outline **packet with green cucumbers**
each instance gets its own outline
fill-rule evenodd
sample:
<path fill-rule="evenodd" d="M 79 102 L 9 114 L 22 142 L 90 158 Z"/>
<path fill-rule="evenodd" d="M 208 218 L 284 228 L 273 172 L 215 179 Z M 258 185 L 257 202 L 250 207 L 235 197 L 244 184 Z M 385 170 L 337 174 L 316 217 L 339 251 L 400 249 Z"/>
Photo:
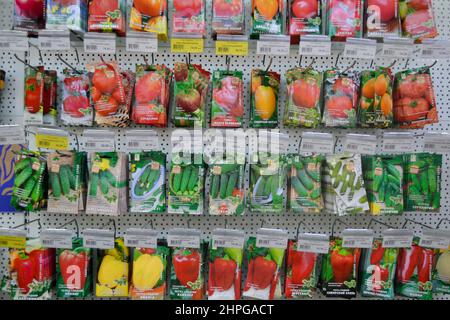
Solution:
<path fill-rule="evenodd" d="M 85 209 L 86 197 L 86 168 L 87 154 L 84 152 L 62 151 L 58 151 L 47 154 L 47 162 L 49 179 L 48 200 L 47 212 L 76 214 Z"/>
<path fill-rule="evenodd" d="M 166 165 L 166 157 L 164 153 L 160 151 L 151 151 L 147 152 L 134 152 L 129 154 L 130 186 L 129 194 L 130 196 L 130 212 L 149 213 L 163 213 L 166 209 L 165 171 Z"/>
<path fill-rule="evenodd" d="M 36 152 L 28 150 L 19 150 L 15 156 L 14 173 L 14 184 L 12 189 L 11 206 L 19 210 L 31 211 L 40 209 L 45 206 L 47 196 L 46 192 L 47 188 L 46 186 L 47 182 L 45 178 L 45 174 L 47 167 L 46 159 L 42 156 L 40 152 Z"/>
<path fill-rule="evenodd" d="M 364 180 L 366 187 L 370 210 L 370 213 L 374 215 L 391 214 L 402 214 L 404 209 L 403 194 L 403 156 L 397 155 L 390 156 L 386 155 L 376 156 L 365 156 L 362 158 L 363 162 Z"/>
<path fill-rule="evenodd" d="M 405 211 L 412 211 L 439 212 L 440 208 L 442 155 L 426 153 L 421 153 L 417 154 L 413 154 L 405 155 L 405 176 L 406 182 L 405 195 Z"/>
<path fill-rule="evenodd" d="M 314 155 L 308 156 L 292 155 L 289 174 L 288 204 L 288 208 L 294 212 L 319 213 L 323 208 L 323 202 L 321 180 L 321 164 L 324 158 L 322 155 Z"/>
<path fill-rule="evenodd" d="M 331 155 L 326 156 L 323 179 L 324 201 L 326 211 L 340 215 L 340 216 L 350 214 L 362 213 L 369 210 L 366 191 L 364 185 L 361 158 L 360 154 L 355 154 L 343 153 L 345 154 Z"/>

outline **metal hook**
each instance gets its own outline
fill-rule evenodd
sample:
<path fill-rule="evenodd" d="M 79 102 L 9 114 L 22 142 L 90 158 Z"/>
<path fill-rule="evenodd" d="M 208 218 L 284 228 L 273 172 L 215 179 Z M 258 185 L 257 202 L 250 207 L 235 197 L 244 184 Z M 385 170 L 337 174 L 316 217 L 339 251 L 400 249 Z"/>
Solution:
<path fill-rule="evenodd" d="M 191 219 L 188 219 L 186 223 L 187 223 L 188 229 L 192 228 L 191 227 L 190 225 Z"/>
<path fill-rule="evenodd" d="M 268 65 L 265 71 L 267 73 L 269 70 L 272 64 L 273 60 L 273 58 L 271 57 Z"/>
<path fill-rule="evenodd" d="M 357 62 L 355 59 L 354 62 L 342 72 L 340 73 L 343 74 L 347 72 L 355 66 Z"/>
<path fill-rule="evenodd" d="M 311 69 L 314 64 L 315 64 L 316 60 L 316 58 L 313 58 L 313 59 L 310 64 L 306 67 L 306 71 L 307 70 Z"/>
<path fill-rule="evenodd" d="M 341 54 L 339 52 L 336 58 L 335 65 L 336 70 L 338 68 L 338 64 L 340 57 Z"/>
<path fill-rule="evenodd" d="M 82 41 L 84 41 L 83 37 L 78 34 L 72 30 L 69 30 L 70 32 L 71 33 L 77 38 Z"/>
<path fill-rule="evenodd" d="M 80 62 L 78 50 L 75 46 L 74 50 L 75 49 L 76 58 L 77 60 L 77 64 L 81 63 Z"/>
<path fill-rule="evenodd" d="M 116 222 L 115 220 L 111 218 L 111 219 L 101 227 L 103 229 L 108 226 L 112 221 L 114 232 L 114 238 L 116 238 L 117 234 L 117 229 Z"/>
<path fill-rule="evenodd" d="M 231 57 L 227 56 L 225 56 L 226 62 L 226 72 L 229 73 L 231 60 Z"/>
<path fill-rule="evenodd" d="M 404 68 L 407 69 L 407 68 L 409 64 L 410 59 L 409 58 L 407 59 L 406 60 Z"/>
<path fill-rule="evenodd" d="M 102 54 L 99 55 L 101 61 L 106 64 L 106 63 Z"/>
<path fill-rule="evenodd" d="M 224 228 L 227 229 L 228 225 L 228 223 L 226 218 L 224 218 Z"/>
<path fill-rule="evenodd" d="M 450 219 L 446 218 L 442 218 L 438 223 L 436 226 L 436 229 L 440 229 L 439 228 L 443 221 L 447 221 L 450 222 Z"/>
<path fill-rule="evenodd" d="M 348 226 L 348 224 L 337 218 L 337 219 L 334 220 L 332 226 L 331 231 L 331 235 L 334 236 L 334 229 L 337 222 L 339 222 L 345 225 L 346 226 Z"/>
<path fill-rule="evenodd" d="M 79 224 L 77 219 L 75 218 L 69 221 L 70 222 L 64 223 L 65 224 L 59 226 L 59 228 L 62 228 L 74 222 L 75 222 L 76 228 L 77 237 L 79 237 Z"/>
<path fill-rule="evenodd" d="M 39 47 L 36 45 L 30 42 L 29 45 L 37 49 L 38 51 L 40 63 L 41 64 L 45 63 L 43 61 L 42 53 Z"/>
<path fill-rule="evenodd" d="M 185 55 L 185 61 L 188 66 L 189 64 L 188 55 Z"/>
<path fill-rule="evenodd" d="M 69 135 L 74 136 L 75 138 L 76 143 L 77 147 L 77 151 L 79 151 L 80 147 L 79 139 L 78 138 L 77 134 L 72 132 L 68 131 Z"/>
<path fill-rule="evenodd" d="M 145 55 L 142 55 L 142 57 L 144 61 L 144 63 L 147 65 L 145 66 L 149 66 L 148 60 L 147 59 Z"/>
<path fill-rule="evenodd" d="M 391 63 L 392 64 L 385 68 L 388 69 L 389 69 L 396 65 L 397 61 L 398 60 L 395 60 Z"/>
<path fill-rule="evenodd" d="M 35 222 L 38 222 L 39 229 L 42 229 L 41 220 L 39 217 L 38 219 L 32 220 L 19 225 L 14 226 L 13 229 L 16 229 L 20 227 L 29 225 Z"/>
<path fill-rule="evenodd" d="M 14 54 L 14 56 L 15 58 L 26 66 L 31 68 L 35 71 L 38 72 L 39 70 L 39 69 L 35 67 L 30 65 L 30 64 L 23 60 L 18 57 L 17 54 Z"/>
<path fill-rule="evenodd" d="M 152 60 L 152 65 L 156 64 L 155 63 L 154 53 L 151 54 Z"/>
<path fill-rule="evenodd" d="M 59 60 L 61 61 L 73 71 L 78 74 L 82 74 L 82 72 L 78 70 L 71 65 L 66 61 L 63 59 L 59 53 L 56 54 L 56 55 Z"/>
<path fill-rule="evenodd" d="M 419 225 L 423 227 L 425 227 L 429 229 L 431 229 L 433 228 L 429 226 L 413 220 L 405 218 L 405 221 L 403 225 L 402 224 L 402 228 L 404 228 L 408 222 L 415 223 L 413 224 Z"/>
<path fill-rule="evenodd" d="M 261 224 L 260 228 L 264 228 L 263 227 L 265 223 L 265 220 L 263 219 L 261 220 Z"/>
<path fill-rule="evenodd" d="M 373 218 L 372 217 L 367 226 L 368 229 L 371 226 L 372 222 L 376 222 L 377 223 L 388 227 L 394 229 L 394 227 L 381 221 L 377 220 Z"/>
<path fill-rule="evenodd" d="M 437 64 L 438 60 L 435 60 L 435 62 L 429 66 L 428 65 L 427 69 L 431 69 L 433 67 Z"/>
<path fill-rule="evenodd" d="M 303 55 L 300 55 L 299 58 L 299 66 L 301 69 Z"/>
<path fill-rule="evenodd" d="M 374 68 L 373 67 L 374 61 L 374 59 L 371 60 L 370 69 Z"/>
<path fill-rule="evenodd" d="M 311 231 L 308 227 L 308 226 L 305 222 L 301 221 L 298 223 L 296 235 L 298 236 L 301 224 L 302 225 L 303 225 L 308 232 L 312 232 Z"/>
<path fill-rule="evenodd" d="M 144 227 L 146 227 L 150 225 L 151 229 L 153 230 L 154 229 L 153 222 L 151 219 L 147 224 L 144 225 Z"/>

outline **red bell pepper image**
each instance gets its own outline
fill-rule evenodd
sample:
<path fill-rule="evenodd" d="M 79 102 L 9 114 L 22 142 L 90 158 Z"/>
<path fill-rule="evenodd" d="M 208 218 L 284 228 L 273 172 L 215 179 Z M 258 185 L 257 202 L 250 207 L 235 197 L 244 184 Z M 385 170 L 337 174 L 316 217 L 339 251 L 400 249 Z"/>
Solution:
<path fill-rule="evenodd" d="M 83 289 L 86 283 L 88 269 L 89 263 L 89 254 L 82 248 L 78 248 L 73 250 L 65 250 L 59 254 L 59 266 L 60 270 L 64 283 L 68 289 L 73 290 L 79 290 Z"/>
<path fill-rule="evenodd" d="M 332 250 L 331 257 L 331 265 L 333 270 L 333 274 L 335 282 L 339 282 L 341 283 L 347 280 L 351 275 L 354 268 L 354 256 L 352 252 L 344 248 L 339 249 Z"/>
<path fill-rule="evenodd" d="M 418 279 L 419 283 L 425 283 L 431 280 L 431 269 L 432 271 L 434 253 L 432 249 L 424 248 L 420 248 L 419 254 L 418 265 L 417 264 L 418 270 Z"/>
<path fill-rule="evenodd" d="M 372 250 L 370 259 L 370 263 L 371 265 L 375 265 L 379 264 L 383 257 L 384 256 L 385 248 L 384 248 L 380 245 L 382 244 L 377 242 L 377 247 L 374 247 Z"/>
<path fill-rule="evenodd" d="M 40 282 L 51 279 L 53 277 L 55 270 L 55 249 L 37 249 L 30 252 L 29 255 L 33 265 L 34 277 L 36 280 Z"/>
<path fill-rule="evenodd" d="M 34 277 L 34 270 L 33 263 L 30 257 L 29 257 L 24 254 L 20 253 L 15 259 L 13 263 L 14 267 L 17 272 L 17 283 L 22 293 L 27 294 L 31 290 L 29 286 L 33 281 Z"/>
<path fill-rule="evenodd" d="M 187 287 L 191 287 L 194 282 L 196 282 L 200 275 L 200 271 L 201 259 L 199 252 L 197 250 L 189 248 L 183 248 L 185 249 L 180 249 L 175 252 L 172 258 L 172 262 L 174 269 L 175 274 L 177 278 L 181 284 Z"/>
<path fill-rule="evenodd" d="M 231 288 L 232 285 L 234 284 L 236 267 L 236 262 L 230 259 L 226 259 L 217 257 L 214 261 L 210 263 L 210 281 L 212 282 L 212 286 L 216 289 L 220 291 L 225 291 Z"/>
<path fill-rule="evenodd" d="M 268 258 L 261 256 L 259 256 L 254 259 L 250 261 L 249 270 L 249 284 L 259 289 L 265 289 L 271 284 L 275 274 L 277 267 L 276 263 Z"/>
<path fill-rule="evenodd" d="M 403 282 L 409 281 L 415 270 L 419 261 L 419 257 L 421 249 L 418 245 L 414 243 L 410 248 L 401 248 L 399 253 L 397 269 L 397 277 L 398 281 Z"/>

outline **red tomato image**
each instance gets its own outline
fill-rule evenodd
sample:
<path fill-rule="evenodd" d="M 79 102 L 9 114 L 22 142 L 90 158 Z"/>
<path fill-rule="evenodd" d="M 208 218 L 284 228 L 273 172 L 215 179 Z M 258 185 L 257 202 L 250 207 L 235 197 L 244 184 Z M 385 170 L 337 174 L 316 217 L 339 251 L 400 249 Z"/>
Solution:
<path fill-rule="evenodd" d="M 134 0 L 133 3 L 134 8 L 142 14 L 147 16 L 154 17 L 162 15 L 166 8 L 166 0 Z"/>
<path fill-rule="evenodd" d="M 112 94 L 118 85 L 118 80 L 114 69 L 108 66 L 101 67 L 96 68 L 92 80 L 92 84 L 103 94 Z"/>
<path fill-rule="evenodd" d="M 201 12 L 202 6 L 202 0 L 173 0 L 173 4 L 175 11 L 175 15 L 189 18 L 193 16 L 197 16 Z"/>
<path fill-rule="evenodd" d="M 353 107 L 352 100 L 347 96 L 332 96 L 326 103 L 326 107 L 330 116 L 333 118 L 342 118 L 344 119 L 348 117 L 347 113 L 346 112 L 347 110 L 351 110 Z"/>
<path fill-rule="evenodd" d="M 89 5 L 89 14 L 92 15 L 106 15 L 107 12 L 112 12 L 117 9 L 119 9 L 118 4 L 119 4 L 119 0 L 92 0 Z"/>
<path fill-rule="evenodd" d="M 291 91 L 293 102 L 298 106 L 304 108 L 314 108 L 319 100 L 320 96 L 320 89 L 317 83 L 303 79 L 299 79 L 294 82 L 291 86 Z"/>
<path fill-rule="evenodd" d="M 409 0 L 408 2 L 407 0 L 407 5 L 412 8 L 416 10 L 425 10 L 429 8 L 429 0 Z"/>
<path fill-rule="evenodd" d="M 137 103 L 147 103 L 157 99 L 160 95 L 162 88 L 162 78 L 158 73 L 154 72 L 146 74 L 137 81 L 135 91 L 135 95 Z"/>
<path fill-rule="evenodd" d="M 97 113 L 102 116 L 107 116 L 116 113 L 118 108 L 118 103 L 114 98 L 106 96 L 104 96 L 94 104 L 94 107 Z"/>
<path fill-rule="evenodd" d="M 222 17 L 232 17 L 241 13 L 243 8 L 242 4 L 242 0 L 215 0 L 213 3 L 214 14 L 217 16 Z"/>
<path fill-rule="evenodd" d="M 406 122 L 415 121 L 426 117 L 430 108 L 430 106 L 427 100 L 423 98 L 414 99 L 408 98 L 402 98 L 396 102 L 394 115 L 396 120 L 400 122 Z"/>
<path fill-rule="evenodd" d="M 433 22 L 433 18 L 429 10 L 420 10 L 407 15 L 403 22 L 403 29 L 406 33 L 414 36 L 415 35 L 430 34 L 431 37 L 435 31 L 435 26 Z"/>
<path fill-rule="evenodd" d="M 72 117 L 76 118 L 80 118 L 84 116 L 83 110 L 85 110 L 89 108 L 89 101 L 87 97 L 80 95 L 74 96 L 76 95 L 71 95 L 64 99 L 63 103 L 63 107 L 64 111 Z"/>
<path fill-rule="evenodd" d="M 292 11 L 293 15 L 297 18 L 301 18 L 305 19 L 313 17 L 317 14 L 318 8 L 318 1 L 316 0 L 295 0 L 292 5 Z"/>
<path fill-rule="evenodd" d="M 28 112 L 32 113 L 36 113 L 40 110 L 41 100 L 41 94 L 40 85 L 35 78 L 31 78 L 26 81 L 25 96 L 25 106 Z"/>
<path fill-rule="evenodd" d="M 43 0 L 15 0 L 16 7 L 19 9 L 18 15 L 24 16 L 31 19 L 38 19 L 43 17 L 45 4 Z"/>
<path fill-rule="evenodd" d="M 396 5 L 396 1 L 392 0 L 368 0 L 368 11 L 374 10 L 375 12 L 379 12 L 381 22 L 388 22 L 394 18 L 396 14 L 397 10 Z"/>
<path fill-rule="evenodd" d="M 351 79 L 343 77 L 344 78 L 341 78 L 337 79 L 333 85 L 333 91 L 336 93 L 341 93 L 347 95 L 351 97 L 355 94 L 355 87 L 353 82 Z"/>

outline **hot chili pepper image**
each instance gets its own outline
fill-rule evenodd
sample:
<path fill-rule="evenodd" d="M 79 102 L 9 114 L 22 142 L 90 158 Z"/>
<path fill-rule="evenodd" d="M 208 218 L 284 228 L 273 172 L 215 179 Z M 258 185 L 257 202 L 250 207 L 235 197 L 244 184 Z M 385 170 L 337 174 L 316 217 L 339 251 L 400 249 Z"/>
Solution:
<path fill-rule="evenodd" d="M 413 244 L 411 248 L 404 248 L 400 249 L 398 261 L 397 272 L 397 277 L 398 281 L 403 282 L 409 281 L 414 272 L 419 260 L 420 248 L 417 244 Z"/>
<path fill-rule="evenodd" d="M 332 250 L 331 257 L 331 265 L 333 270 L 333 274 L 335 282 L 344 282 L 349 278 L 352 273 L 354 266 L 354 256 L 351 251 L 344 248 L 339 249 Z"/>
<path fill-rule="evenodd" d="M 383 257 L 385 250 L 380 244 L 375 248 L 372 249 L 370 260 L 370 264 L 375 265 L 379 264 Z"/>
<path fill-rule="evenodd" d="M 65 250 L 60 253 L 58 261 L 59 263 L 59 267 L 64 283 L 68 289 L 73 290 L 79 290 L 83 289 L 86 283 L 89 261 L 89 255 L 85 248 L 77 248 L 74 250 Z"/>
<path fill-rule="evenodd" d="M 423 284 L 431 280 L 431 273 L 433 262 L 434 253 L 432 249 L 424 248 L 420 248 L 419 254 L 418 265 L 417 264 L 418 270 L 418 277 L 419 285 L 421 288 L 422 291 L 423 289 Z"/>
<path fill-rule="evenodd" d="M 303 286 L 303 280 L 307 279 L 310 277 L 315 265 L 317 255 L 314 253 L 298 251 L 294 251 L 292 259 L 292 276 L 291 280 L 293 284 Z"/>

